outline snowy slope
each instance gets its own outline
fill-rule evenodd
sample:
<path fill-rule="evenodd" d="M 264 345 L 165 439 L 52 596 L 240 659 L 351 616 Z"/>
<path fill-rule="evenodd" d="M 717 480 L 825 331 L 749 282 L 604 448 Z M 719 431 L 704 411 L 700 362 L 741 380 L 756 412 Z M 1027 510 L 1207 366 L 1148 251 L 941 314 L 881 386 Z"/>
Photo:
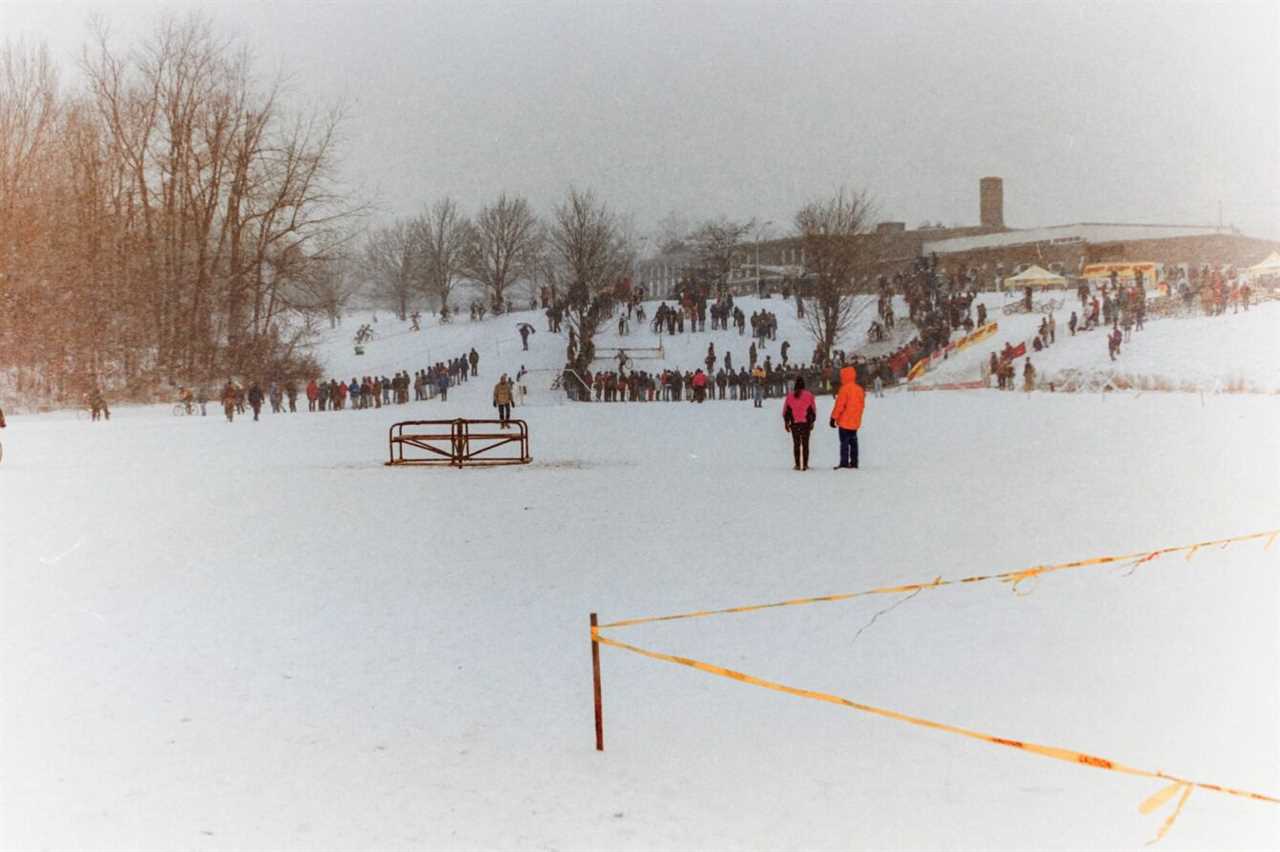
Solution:
<path fill-rule="evenodd" d="M 1100 330 L 1071 337 L 1065 324 L 1077 302 L 1068 301 L 1057 313 L 1057 341 L 1051 349 L 1031 355 L 1040 377 L 1047 382 L 1069 371 L 1101 375 L 1113 372 L 1132 377 L 1148 377 L 1175 388 L 1196 387 L 1211 390 L 1237 385 L 1268 392 L 1280 390 L 1280 301 L 1265 302 L 1246 312 L 1216 317 L 1151 318 L 1143 332 L 1135 332 L 1116 363 L 1109 360 L 1105 339 Z M 384 312 L 379 316 L 378 337 L 366 347 L 365 356 L 355 356 L 350 338 L 359 322 L 369 322 L 370 315 L 352 316 L 342 328 L 325 334 L 315 348 L 319 359 L 338 377 L 418 369 L 477 347 L 485 380 L 454 391 L 462 397 L 487 394 L 501 371 L 514 375 L 521 365 L 536 373 L 530 377 L 531 392 L 545 391 L 563 363 L 566 334 L 551 335 L 540 311 L 524 311 L 476 322 L 458 321 L 441 327 L 433 317 L 424 320 L 424 331 L 416 333 Z M 689 370 L 702 366 L 708 343 L 714 343 L 718 357 L 731 351 L 735 366 L 747 363 L 747 350 L 753 338 L 733 330 L 657 336 L 633 323 L 630 335 L 619 337 L 613 324 L 597 337 L 598 368 L 612 369 L 614 347 L 634 348 L 633 369 L 658 371 L 667 367 Z M 978 296 L 1000 327 L 995 335 L 948 358 L 921 378 L 924 384 L 978 379 L 991 351 L 1032 338 L 1040 324 L 1041 314 L 1003 314 L 1006 296 L 986 293 Z M 813 350 L 812 335 L 796 315 L 793 301 L 747 298 L 737 300 L 747 314 L 760 309 L 772 310 L 779 318 L 778 340 L 766 344 L 758 355 L 779 362 L 779 347 L 785 339 L 792 343 L 790 361 L 809 361 Z M 914 325 L 900 320 L 894 338 L 881 344 L 868 344 L 864 333 L 874 314 L 874 298 L 861 298 L 855 309 L 859 315 L 842 346 L 867 358 L 888 354 L 915 335 Z M 524 321 L 539 329 L 530 339 L 530 351 L 523 352 L 515 326 Z M 661 342 L 665 358 L 638 351 Z M 559 397 L 544 392 L 535 399 L 548 402 Z M 895 309 L 900 317 L 907 311 L 899 298 Z M 645 307 L 651 316 L 658 302 L 648 302 Z M 1015 363 L 1020 383 L 1023 358 Z"/>
<path fill-rule="evenodd" d="M 1134 377 L 1151 377 L 1175 388 L 1196 387 L 1211 390 L 1237 384 L 1265 392 L 1280 391 L 1280 300 L 1255 305 L 1250 311 L 1213 317 L 1199 315 L 1149 319 L 1143 332 L 1134 331 L 1115 362 L 1110 360 L 1103 330 L 1070 335 L 1065 322 L 1079 303 L 1068 298 L 1065 308 L 1055 313 L 1057 323 L 1056 344 L 1040 353 L 1031 352 L 1032 361 L 1041 379 L 1047 381 L 1071 370 L 1091 374 L 1117 373 Z M 1015 344 L 1035 336 L 1042 316 L 1025 314 L 1005 315 L 998 308 L 1005 303 L 997 297 L 983 296 L 999 326 L 997 335 L 948 359 L 921 379 L 924 383 L 961 381 L 979 378 L 982 362 L 1008 342 Z M 1024 359 L 1014 362 L 1020 387 Z"/>
<path fill-rule="evenodd" d="M 336 377 L 392 372 L 398 369 L 416 370 L 442 359 L 464 354 L 474 345 L 480 357 L 481 371 L 495 380 L 502 371 L 513 375 L 523 364 L 528 370 L 558 370 L 563 367 L 568 325 L 560 335 L 551 334 L 541 311 L 520 311 L 475 322 L 463 319 L 440 326 L 436 317 L 424 317 L 422 332 L 411 332 L 408 325 L 379 312 L 375 340 L 366 346 L 364 356 L 355 356 L 351 339 L 360 323 L 372 324 L 370 314 L 351 315 L 337 331 L 326 331 L 315 347 L 316 355 Z M 659 336 L 633 322 L 629 335 L 618 336 L 615 321 L 597 336 L 595 344 L 602 354 L 595 365 L 602 369 L 616 368 L 615 347 L 645 349 L 662 345 L 666 357 L 652 357 L 647 353 L 635 352 L 634 370 L 659 370 L 667 367 L 691 370 L 703 367 L 708 343 L 714 343 L 718 357 L 731 351 L 735 368 L 747 364 L 747 351 L 752 342 L 749 325 L 744 336 L 733 329 L 701 332 Z M 767 354 L 777 363 L 782 342 L 791 342 L 790 362 L 809 361 L 814 349 L 811 333 L 795 315 L 795 301 L 746 297 L 734 301 L 748 316 L 760 309 L 772 310 L 778 317 L 777 341 L 768 342 L 759 352 L 761 363 Z M 859 313 L 858 333 L 844 343 L 850 350 L 865 348 L 865 330 L 874 315 L 874 298 L 862 297 L 855 308 Z M 537 329 L 529 340 L 529 352 L 522 351 L 516 326 L 525 321 Z M 644 303 L 650 320 L 659 301 Z"/>

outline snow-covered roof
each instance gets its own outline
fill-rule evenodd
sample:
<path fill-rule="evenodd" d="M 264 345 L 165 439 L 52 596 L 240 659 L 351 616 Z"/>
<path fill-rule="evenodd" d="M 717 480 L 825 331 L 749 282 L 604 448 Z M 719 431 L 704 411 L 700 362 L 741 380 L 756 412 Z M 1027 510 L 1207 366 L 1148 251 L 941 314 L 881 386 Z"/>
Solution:
<path fill-rule="evenodd" d="M 1259 274 L 1268 274 L 1280 272 L 1280 252 L 1272 252 L 1268 257 L 1256 265 L 1249 267 L 1249 272 Z"/>
<path fill-rule="evenodd" d="M 1077 223 L 1064 225 L 1014 230 L 998 233 L 930 241 L 923 243 L 923 252 L 941 254 L 993 248 L 1004 248 L 1034 243 L 1049 242 L 1069 243 L 1076 242 L 1095 243 L 1208 235 L 1225 231 L 1211 226 L 1157 225 L 1110 223 Z"/>

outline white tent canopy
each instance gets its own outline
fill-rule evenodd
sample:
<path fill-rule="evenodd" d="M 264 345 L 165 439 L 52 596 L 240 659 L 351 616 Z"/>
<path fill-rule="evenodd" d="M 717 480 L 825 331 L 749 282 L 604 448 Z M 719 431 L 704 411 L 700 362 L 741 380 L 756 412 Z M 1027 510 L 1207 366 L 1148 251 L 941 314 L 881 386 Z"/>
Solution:
<path fill-rule="evenodd" d="M 1066 287 L 1066 279 L 1062 276 L 1034 265 L 1019 274 L 1006 278 L 1004 284 L 1006 288 L 1022 288 L 1027 286 L 1038 287 Z"/>
<path fill-rule="evenodd" d="M 1250 278 L 1255 279 L 1271 276 L 1280 276 L 1280 252 L 1272 252 L 1265 260 L 1253 266 L 1249 267 L 1247 271 Z"/>

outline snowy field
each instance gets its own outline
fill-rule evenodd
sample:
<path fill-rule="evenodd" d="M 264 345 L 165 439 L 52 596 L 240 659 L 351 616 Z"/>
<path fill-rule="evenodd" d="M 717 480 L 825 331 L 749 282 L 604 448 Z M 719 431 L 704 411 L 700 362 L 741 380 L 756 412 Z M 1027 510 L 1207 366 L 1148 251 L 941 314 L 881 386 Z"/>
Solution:
<path fill-rule="evenodd" d="M 0 848 L 169 849 L 1139 848 L 1169 814 L 1137 812 L 1162 783 L 1051 760 L 733 682 L 606 647 L 602 649 L 606 752 L 594 752 L 588 612 L 606 621 L 981 574 L 1280 528 L 1280 396 L 941 392 L 868 399 L 859 472 L 830 471 L 838 450 L 822 398 L 811 472 L 794 472 L 778 404 L 532 405 L 515 410 L 531 424 L 533 465 L 465 471 L 385 468 L 387 427 L 397 419 L 493 415 L 488 398 L 498 372 L 555 365 L 564 341 L 541 330 L 521 353 L 513 317 L 383 338 L 355 358 L 346 327 L 321 349 L 338 374 L 414 369 L 477 344 L 482 376 L 439 401 L 372 411 L 237 418 L 172 418 L 166 406 L 118 409 L 108 424 L 62 414 L 10 418 L 0 474 Z M 1253 542 L 1150 562 L 1058 573 L 1021 585 L 991 583 L 630 628 L 610 633 L 620 640 L 1000 736 L 1060 746 L 1199 781 L 1280 795 L 1280 549 Z M 1160 847 L 1174 849 L 1277 848 L 1280 806 L 1199 790 Z M 1182 321 L 1215 345 L 1171 341 L 1169 351 L 1209 358 L 1227 336 L 1264 352 L 1276 337 L 1230 317 Z M 692 367 L 709 335 L 667 342 L 671 363 Z M 779 311 L 784 335 L 808 351 L 789 311 Z M 1273 332 L 1278 305 L 1248 316 Z"/>

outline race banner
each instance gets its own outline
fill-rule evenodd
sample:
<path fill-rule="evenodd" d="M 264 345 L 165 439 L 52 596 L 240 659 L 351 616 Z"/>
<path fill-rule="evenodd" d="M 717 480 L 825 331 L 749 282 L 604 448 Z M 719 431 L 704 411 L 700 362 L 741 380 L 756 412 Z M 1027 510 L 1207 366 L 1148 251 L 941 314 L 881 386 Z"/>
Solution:
<path fill-rule="evenodd" d="M 930 369 L 956 352 L 960 351 L 995 334 L 998 328 L 998 322 L 992 321 L 969 334 L 957 341 L 952 342 L 934 352 L 929 356 L 918 361 L 907 374 L 907 382 L 913 381 Z"/>

